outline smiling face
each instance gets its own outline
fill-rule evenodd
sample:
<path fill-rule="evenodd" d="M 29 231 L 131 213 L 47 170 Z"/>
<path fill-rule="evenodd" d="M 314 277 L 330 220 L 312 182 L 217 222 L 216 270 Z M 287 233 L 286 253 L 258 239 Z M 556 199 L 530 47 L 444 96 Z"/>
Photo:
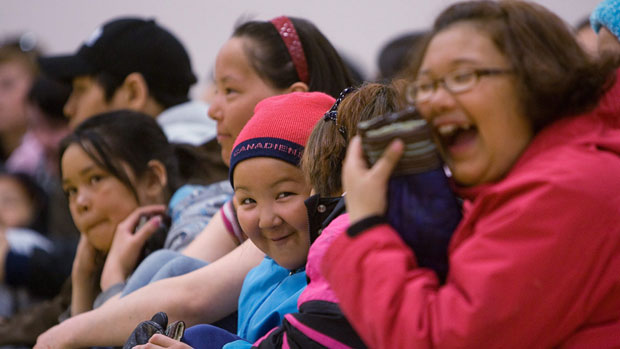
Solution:
<path fill-rule="evenodd" d="M 239 222 L 243 230 L 256 246 L 277 262 L 281 266 L 290 270 L 297 269 L 305 264 L 310 244 L 307 213 L 304 201 L 310 194 L 310 187 L 306 182 L 300 169 L 286 162 L 272 158 L 262 157 L 257 157 L 240 162 L 234 169 L 235 197 Z"/>
<path fill-rule="evenodd" d="M 217 122 L 217 139 L 222 148 L 222 158 L 228 165 L 234 141 L 243 127 L 253 114 L 254 108 L 259 101 L 271 96 L 282 94 L 286 91 L 277 89 L 271 86 L 261 78 L 250 64 L 243 48 L 248 39 L 233 37 L 221 48 L 216 59 L 215 70 L 215 84 L 216 88 L 212 103 L 209 110 L 209 116 Z"/>
<path fill-rule="evenodd" d="M 63 189 L 67 195 L 71 214 L 76 226 L 81 233 L 86 235 L 89 241 L 97 250 L 105 252 L 109 250 L 117 225 L 129 215 L 132 211 L 138 207 L 138 202 L 130 189 L 121 181 L 102 168 L 77 144 L 72 144 L 65 151 L 61 160 Z M 138 193 L 142 184 L 138 181 L 135 186 Z"/>
<path fill-rule="evenodd" d="M 447 91 L 441 84 L 429 100 L 418 104 L 419 110 L 432 126 L 440 142 L 440 147 L 456 181 L 463 185 L 470 186 L 499 180 L 505 175 L 534 136 L 530 123 L 523 113 L 516 90 L 516 77 L 512 74 L 481 76 L 475 86 L 467 91 L 456 94 Z M 417 79 L 438 79 L 449 73 L 464 69 L 511 69 L 508 59 L 498 50 L 489 37 L 472 23 L 461 22 L 453 25 L 436 34 L 429 44 L 422 61 Z"/>

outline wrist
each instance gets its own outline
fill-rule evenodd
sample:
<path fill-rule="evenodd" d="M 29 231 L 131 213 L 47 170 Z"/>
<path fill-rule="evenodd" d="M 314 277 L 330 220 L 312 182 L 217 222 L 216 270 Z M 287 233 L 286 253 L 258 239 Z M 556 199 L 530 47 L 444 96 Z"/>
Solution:
<path fill-rule="evenodd" d="M 105 268 L 103 270 L 100 281 L 100 286 L 103 291 L 109 288 L 114 285 L 125 282 L 127 275 L 121 267 L 116 265 L 110 265 L 106 264 Z"/>
<path fill-rule="evenodd" d="M 98 284 L 97 276 L 95 272 L 91 272 L 84 270 L 75 270 L 75 268 L 71 274 L 71 279 L 74 286 L 93 288 Z"/>
<path fill-rule="evenodd" d="M 353 193 L 346 193 L 344 196 L 345 200 L 346 208 L 351 224 L 366 219 L 367 217 L 378 216 L 383 216 L 386 211 L 386 203 L 380 200 L 369 201 L 369 200 L 363 198 L 357 197 L 350 195 Z"/>
<path fill-rule="evenodd" d="M 376 210 L 370 209 L 364 208 L 366 209 L 357 209 L 353 207 L 350 211 L 348 206 L 347 208 L 347 212 L 349 215 L 350 220 L 351 224 L 364 220 L 369 217 L 382 216 L 385 214 L 385 210 L 381 210 L 377 209 Z"/>
<path fill-rule="evenodd" d="M 97 267 L 93 264 L 95 263 L 81 263 L 77 260 L 75 260 L 72 269 L 72 277 L 77 277 L 81 279 L 87 279 L 92 277 L 92 275 L 96 274 Z"/>

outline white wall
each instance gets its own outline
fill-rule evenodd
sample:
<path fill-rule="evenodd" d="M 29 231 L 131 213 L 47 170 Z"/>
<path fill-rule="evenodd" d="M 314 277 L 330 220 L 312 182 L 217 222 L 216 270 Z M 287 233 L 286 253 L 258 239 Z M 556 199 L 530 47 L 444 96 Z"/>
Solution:
<path fill-rule="evenodd" d="M 236 21 L 241 17 L 268 19 L 282 14 L 304 17 L 315 23 L 338 49 L 358 65 L 366 75 L 372 76 L 376 71 L 376 57 L 383 44 L 396 35 L 414 29 L 422 29 L 430 25 L 437 14 L 455 0 L 305 0 L 178 0 L 172 1 L 156 0 L 107 0 L 103 1 L 85 0 L 0 0 L 0 39 L 10 35 L 26 31 L 34 31 L 48 54 L 73 53 L 98 25 L 113 17 L 124 15 L 135 15 L 152 17 L 178 35 L 188 49 L 196 72 L 203 81 L 208 73 L 218 49 L 229 36 Z M 572 24 L 590 12 L 600 0 L 536 0 Z"/>

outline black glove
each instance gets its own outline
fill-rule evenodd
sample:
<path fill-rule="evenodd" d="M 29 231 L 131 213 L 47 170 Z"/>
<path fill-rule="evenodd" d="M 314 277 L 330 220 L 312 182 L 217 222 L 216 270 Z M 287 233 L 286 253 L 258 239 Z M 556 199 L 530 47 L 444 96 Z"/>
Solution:
<path fill-rule="evenodd" d="M 141 322 L 134 330 L 131 334 L 122 349 L 130 349 L 137 345 L 147 344 L 149 340 L 154 334 L 163 334 L 176 340 L 180 340 L 184 333 L 185 329 L 185 323 L 182 321 L 176 321 L 167 326 L 168 320 L 166 313 L 162 312 L 158 312 L 153 316 L 151 320 Z"/>

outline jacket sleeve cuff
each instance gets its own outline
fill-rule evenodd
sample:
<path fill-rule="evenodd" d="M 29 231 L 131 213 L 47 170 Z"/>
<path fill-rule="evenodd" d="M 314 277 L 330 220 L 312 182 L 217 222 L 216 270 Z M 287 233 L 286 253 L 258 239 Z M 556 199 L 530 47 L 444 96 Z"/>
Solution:
<path fill-rule="evenodd" d="M 376 215 L 370 216 L 363 219 L 357 222 L 350 226 L 347 230 L 347 236 L 354 237 L 371 228 L 375 226 L 388 223 L 387 219 L 383 216 Z"/>

